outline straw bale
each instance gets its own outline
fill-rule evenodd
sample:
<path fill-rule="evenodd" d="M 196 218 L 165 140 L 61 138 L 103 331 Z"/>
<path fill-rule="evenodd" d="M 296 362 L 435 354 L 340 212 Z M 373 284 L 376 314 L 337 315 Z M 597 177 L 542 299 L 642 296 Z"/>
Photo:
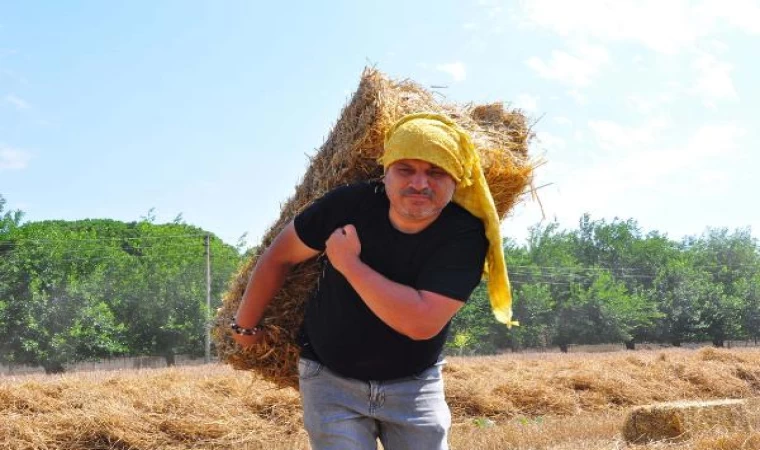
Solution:
<path fill-rule="evenodd" d="M 532 133 L 526 118 L 519 110 L 511 110 L 500 103 L 481 105 L 456 105 L 439 103 L 432 94 L 413 82 L 391 80 L 373 68 L 367 68 L 362 75 L 358 89 L 344 108 L 339 119 L 324 143 L 310 160 L 310 165 L 293 195 L 282 207 L 280 217 L 267 232 L 258 248 L 259 252 L 247 261 L 230 284 L 217 315 L 212 332 L 220 359 L 237 369 L 252 370 L 280 386 L 297 386 L 297 357 L 299 353 L 296 338 L 303 314 L 304 304 L 315 285 L 319 269 L 318 263 L 312 260 L 296 267 L 286 280 L 284 286 L 267 309 L 263 318 L 264 338 L 261 344 L 243 350 L 232 341 L 228 325 L 237 309 L 251 272 L 258 258 L 285 226 L 302 210 L 312 202 L 335 187 L 363 180 L 380 179 L 383 168 L 376 162 L 382 151 L 385 131 L 399 118 L 412 112 L 435 112 L 447 114 L 470 133 L 479 152 L 486 179 L 492 192 L 499 216 L 502 220 L 531 185 L 534 163 L 527 154 Z"/>
<path fill-rule="evenodd" d="M 757 411 L 760 406 L 760 399 L 724 399 L 709 401 L 685 401 L 664 403 L 633 408 L 628 414 L 622 428 L 622 433 L 625 440 L 632 443 L 642 443 L 667 440 L 674 441 L 686 440 L 698 433 L 709 431 L 747 431 L 760 425 L 757 421 Z"/>

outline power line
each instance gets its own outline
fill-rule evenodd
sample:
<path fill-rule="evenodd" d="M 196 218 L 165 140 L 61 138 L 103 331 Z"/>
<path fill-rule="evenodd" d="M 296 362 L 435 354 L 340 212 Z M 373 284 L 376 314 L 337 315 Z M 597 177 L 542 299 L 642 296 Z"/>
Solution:
<path fill-rule="evenodd" d="M 56 256 L 54 261 L 88 261 L 111 260 L 128 260 L 132 258 L 163 258 L 170 259 L 180 257 L 204 257 L 204 248 L 202 243 L 197 247 L 193 248 L 183 244 L 169 244 L 134 247 L 130 252 L 117 247 L 93 248 L 89 249 L 81 247 L 69 248 L 56 247 L 64 256 Z M 632 267 L 618 267 L 614 268 L 592 267 L 544 266 L 514 265 L 508 265 L 508 273 L 512 275 L 536 277 L 587 276 L 602 273 L 609 273 L 615 278 L 642 279 L 648 279 L 657 278 L 656 269 Z M 743 268 L 760 268 L 758 265 L 744 264 L 737 265 L 713 265 L 687 266 L 692 269 L 712 269 L 728 267 L 733 270 Z M 173 250 L 176 249 L 189 250 L 184 252 L 160 253 L 154 252 L 158 250 Z M 77 254 L 71 250 L 89 250 Z M 99 255 L 104 252 L 112 254 Z"/>
<path fill-rule="evenodd" d="M 180 235 L 158 236 L 125 237 L 108 237 L 96 238 L 74 239 L 50 239 L 46 238 L 42 239 L 34 238 L 14 238 L 8 241 L 11 245 L 15 242 L 30 242 L 34 243 L 57 242 L 86 242 L 109 241 L 119 241 L 140 240 L 149 239 L 147 240 L 169 239 L 192 238 L 204 237 L 207 234 L 203 233 L 204 234 L 190 234 Z"/>

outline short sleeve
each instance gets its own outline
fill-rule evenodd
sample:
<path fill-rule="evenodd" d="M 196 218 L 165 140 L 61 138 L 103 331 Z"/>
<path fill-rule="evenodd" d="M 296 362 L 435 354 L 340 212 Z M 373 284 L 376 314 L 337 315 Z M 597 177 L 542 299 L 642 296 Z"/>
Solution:
<path fill-rule="evenodd" d="M 457 300 L 466 301 L 480 282 L 482 275 L 488 244 L 484 231 L 482 227 L 469 227 L 448 240 L 436 250 L 424 265 L 417 279 L 416 289 L 430 291 Z"/>
<path fill-rule="evenodd" d="M 312 249 L 319 251 L 324 251 L 326 241 L 335 229 L 345 225 L 350 222 L 351 212 L 355 210 L 359 202 L 363 187 L 359 185 L 346 185 L 334 189 L 315 201 L 295 217 L 294 222 L 295 231 L 302 242 Z"/>

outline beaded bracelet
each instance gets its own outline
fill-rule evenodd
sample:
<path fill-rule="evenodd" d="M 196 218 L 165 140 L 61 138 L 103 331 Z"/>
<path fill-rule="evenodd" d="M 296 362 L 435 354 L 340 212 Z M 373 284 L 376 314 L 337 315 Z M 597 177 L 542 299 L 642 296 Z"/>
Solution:
<path fill-rule="evenodd" d="M 236 318 L 233 318 L 230 323 L 230 327 L 235 334 L 252 336 L 256 334 L 262 330 L 259 326 L 255 326 L 251 328 L 247 328 L 239 326 L 236 321 Z"/>

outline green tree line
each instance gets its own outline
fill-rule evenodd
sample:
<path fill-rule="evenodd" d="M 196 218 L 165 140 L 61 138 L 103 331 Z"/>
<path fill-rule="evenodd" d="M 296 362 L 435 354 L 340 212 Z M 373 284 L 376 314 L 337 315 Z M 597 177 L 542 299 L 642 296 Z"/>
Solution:
<path fill-rule="evenodd" d="M 506 239 L 504 247 L 513 294 L 513 312 L 522 325 L 508 330 L 494 320 L 484 285 L 480 286 L 453 321 L 448 346 L 452 352 L 476 354 L 537 347 L 558 346 L 565 351 L 573 344 L 625 343 L 630 349 L 643 342 L 677 345 L 687 342 L 710 342 L 721 347 L 728 340 L 760 338 L 760 252 L 749 230 L 708 229 L 700 236 L 673 240 L 655 231 L 644 233 L 634 219 L 595 220 L 584 214 L 576 229 L 566 230 L 554 222 L 533 226 L 524 245 Z M 172 223 L 156 224 L 152 212 L 138 221 L 92 220 L 23 222 L 23 212 L 5 210 L 5 200 L 0 195 L 0 363 L 40 365 L 48 372 L 62 371 L 65 364 L 114 356 L 163 355 L 170 364 L 175 354 L 202 355 L 210 310 L 206 307 L 206 275 L 205 236 L 210 235 L 212 310 L 217 307 L 230 278 L 244 258 L 241 245 L 230 246 L 206 231 L 185 223 L 179 215 Z"/>
<path fill-rule="evenodd" d="M 637 342 L 660 343 L 678 346 L 685 342 L 709 342 L 721 348 L 727 340 L 758 340 L 760 336 L 760 257 L 757 242 L 748 229 L 707 229 L 700 237 L 687 237 L 677 242 L 655 231 L 644 234 L 635 220 L 594 220 L 587 214 L 579 220 L 578 229 L 566 230 L 553 222 L 532 227 L 525 245 L 506 240 L 505 253 L 512 287 L 514 312 L 521 325 L 508 330 L 493 319 L 484 285 L 479 287 L 452 323 L 449 347 L 459 353 L 491 353 L 506 349 L 557 346 L 563 351 L 576 344 L 624 343 L 633 350 Z"/>
<path fill-rule="evenodd" d="M 5 201 L 0 195 L 0 362 L 6 364 L 25 364 L 41 366 L 49 373 L 64 371 L 64 364 L 115 356 L 162 355 L 171 365 L 175 354 L 203 355 L 205 351 L 205 332 L 211 312 L 207 307 L 205 230 L 186 224 L 179 215 L 171 224 L 156 224 L 152 212 L 138 221 L 126 223 L 109 219 L 65 221 L 58 220 L 21 223 L 24 215 L 19 211 L 4 211 Z M 211 286 L 212 309 L 218 307 L 229 278 L 241 261 L 240 249 L 226 244 L 210 234 Z"/>

